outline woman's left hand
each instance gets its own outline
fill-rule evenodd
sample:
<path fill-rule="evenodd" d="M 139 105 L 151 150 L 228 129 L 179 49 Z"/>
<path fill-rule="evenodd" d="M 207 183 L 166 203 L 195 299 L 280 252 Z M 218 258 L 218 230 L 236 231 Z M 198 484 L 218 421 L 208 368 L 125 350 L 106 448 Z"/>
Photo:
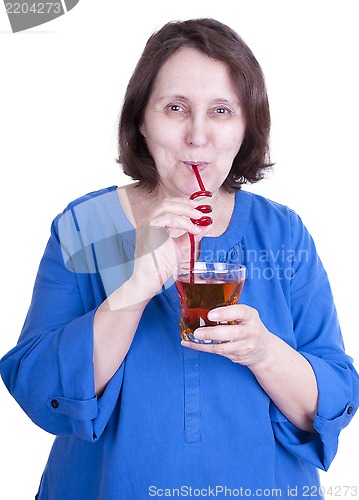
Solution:
<path fill-rule="evenodd" d="M 200 351 L 214 353 L 227 357 L 232 361 L 249 367 L 254 364 L 262 362 L 266 356 L 269 338 L 272 334 L 265 327 L 260 318 L 257 310 L 246 305 L 240 304 L 236 304 L 213 309 L 208 314 L 208 320 L 217 322 L 221 324 L 199 328 L 193 333 L 198 340 L 214 340 L 222 343 L 216 343 L 212 344 L 208 343 L 201 344 L 188 341 L 182 341 L 182 345 L 189 348 Z M 236 324 L 224 324 L 235 320 Z"/>
<path fill-rule="evenodd" d="M 221 323 L 234 321 L 238 324 L 220 324 L 197 329 L 194 333 L 198 340 L 215 340 L 223 343 L 211 344 L 202 344 L 186 341 L 180 342 L 184 346 L 199 351 L 214 353 L 227 357 L 232 361 L 248 367 L 252 372 L 260 385 L 274 403 L 292 424 L 305 431 L 314 432 L 313 423 L 318 404 L 318 391 L 315 374 L 308 360 L 276 335 L 268 331 L 262 322 L 256 309 L 240 304 L 237 304 L 214 309 L 208 313 L 208 319 Z"/>

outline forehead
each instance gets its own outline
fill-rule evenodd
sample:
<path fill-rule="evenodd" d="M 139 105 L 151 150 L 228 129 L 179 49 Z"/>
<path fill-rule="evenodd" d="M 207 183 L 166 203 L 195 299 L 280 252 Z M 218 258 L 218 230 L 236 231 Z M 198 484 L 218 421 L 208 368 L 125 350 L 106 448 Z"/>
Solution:
<path fill-rule="evenodd" d="M 235 95 L 236 93 L 228 65 L 224 62 L 215 60 L 198 50 L 193 48 L 185 47 L 178 50 L 167 59 L 160 69 L 157 75 L 152 93 L 154 94 L 169 90 L 174 91 L 177 89 L 180 91 L 182 86 L 192 90 L 201 89 L 202 93 L 220 91 L 225 91 Z"/>

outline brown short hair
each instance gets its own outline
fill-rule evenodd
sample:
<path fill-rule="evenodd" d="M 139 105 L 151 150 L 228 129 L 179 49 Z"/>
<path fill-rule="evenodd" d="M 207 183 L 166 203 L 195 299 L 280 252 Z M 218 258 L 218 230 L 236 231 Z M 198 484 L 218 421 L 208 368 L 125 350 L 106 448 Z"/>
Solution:
<path fill-rule="evenodd" d="M 270 113 L 264 77 L 260 66 L 250 49 L 234 30 L 213 19 L 193 19 L 193 20 L 170 22 L 166 24 L 149 38 L 128 85 L 125 96 L 118 129 L 119 154 L 118 163 L 122 164 L 124 173 L 139 181 L 139 185 L 153 190 L 158 184 L 159 177 L 155 163 L 147 148 L 146 142 L 139 129 L 143 121 L 144 113 L 158 72 L 167 59 L 178 50 L 183 47 L 195 48 L 215 60 L 225 62 L 230 70 L 234 86 L 237 91 L 244 113 L 246 125 L 245 135 L 241 147 L 234 160 L 230 171 L 223 187 L 229 192 L 240 189 L 241 185 L 248 182 L 253 183 L 263 178 L 265 170 L 272 166 L 269 156 Z"/>

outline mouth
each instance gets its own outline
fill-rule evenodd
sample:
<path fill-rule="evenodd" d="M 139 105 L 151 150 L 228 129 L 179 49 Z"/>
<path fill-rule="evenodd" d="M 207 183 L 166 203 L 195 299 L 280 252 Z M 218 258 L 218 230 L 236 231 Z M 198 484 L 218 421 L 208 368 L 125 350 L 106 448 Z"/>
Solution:
<path fill-rule="evenodd" d="M 209 163 L 204 161 L 185 161 L 181 162 L 185 165 L 185 167 L 192 171 L 193 170 L 192 166 L 194 165 L 197 167 L 198 171 L 202 171 L 203 170 L 207 167 Z"/>

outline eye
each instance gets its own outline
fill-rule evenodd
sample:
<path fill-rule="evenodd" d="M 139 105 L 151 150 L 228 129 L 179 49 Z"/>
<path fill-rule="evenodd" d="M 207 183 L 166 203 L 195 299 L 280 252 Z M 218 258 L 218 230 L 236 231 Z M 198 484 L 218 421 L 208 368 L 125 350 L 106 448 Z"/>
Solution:
<path fill-rule="evenodd" d="M 181 105 L 177 104 L 169 104 L 166 106 L 166 110 L 169 112 L 177 113 L 181 112 L 185 112 L 185 108 Z"/>
<path fill-rule="evenodd" d="M 228 114 L 230 114 L 231 110 L 225 107 L 218 107 L 213 110 L 215 114 L 223 115 Z"/>
<path fill-rule="evenodd" d="M 187 105 L 177 102 L 173 102 L 165 105 L 164 111 L 167 116 L 171 119 L 176 119 L 178 120 L 187 118 L 190 112 L 190 111 Z"/>

